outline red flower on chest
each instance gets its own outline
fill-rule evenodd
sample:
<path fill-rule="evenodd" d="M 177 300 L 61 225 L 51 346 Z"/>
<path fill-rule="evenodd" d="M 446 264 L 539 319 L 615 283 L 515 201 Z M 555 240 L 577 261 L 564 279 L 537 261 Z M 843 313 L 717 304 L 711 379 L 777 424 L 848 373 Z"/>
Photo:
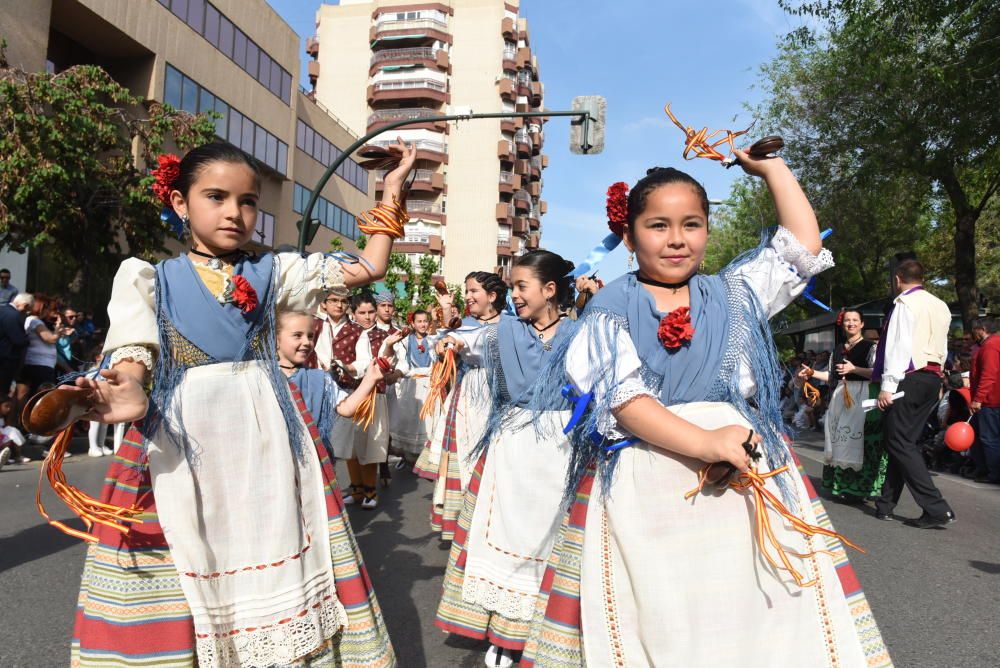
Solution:
<path fill-rule="evenodd" d="M 258 307 L 258 297 L 256 291 L 247 279 L 240 275 L 236 275 L 231 278 L 232 286 L 231 302 L 236 306 L 244 313 L 249 313 Z"/>
<path fill-rule="evenodd" d="M 675 351 L 692 340 L 694 332 L 691 321 L 689 307 L 682 307 L 672 311 L 661 319 L 657 334 L 660 342 L 668 351 Z"/>

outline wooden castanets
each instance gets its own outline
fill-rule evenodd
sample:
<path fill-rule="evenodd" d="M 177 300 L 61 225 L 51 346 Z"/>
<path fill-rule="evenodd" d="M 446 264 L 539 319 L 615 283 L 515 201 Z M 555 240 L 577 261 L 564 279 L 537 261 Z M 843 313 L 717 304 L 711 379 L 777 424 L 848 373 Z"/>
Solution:
<path fill-rule="evenodd" d="M 751 145 L 747 151 L 749 155 L 755 158 L 766 158 L 772 154 L 784 148 L 784 139 L 780 136 L 773 135 L 762 138 Z M 735 165 L 741 164 L 739 158 L 734 159 L 723 163 L 727 169 Z"/>
<path fill-rule="evenodd" d="M 51 436 L 63 431 L 92 410 L 94 404 L 92 390 L 70 386 L 61 386 L 39 392 L 30 398 L 22 410 L 22 423 L 28 432 L 45 436 Z"/>

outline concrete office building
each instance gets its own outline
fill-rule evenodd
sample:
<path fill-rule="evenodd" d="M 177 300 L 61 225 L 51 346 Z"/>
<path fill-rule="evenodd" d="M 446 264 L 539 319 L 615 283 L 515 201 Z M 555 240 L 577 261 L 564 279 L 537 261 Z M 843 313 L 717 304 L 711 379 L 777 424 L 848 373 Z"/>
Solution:
<path fill-rule="evenodd" d="M 117 82 L 149 100 L 167 103 L 190 112 L 215 111 L 222 115 L 216 123 L 218 136 L 243 148 L 258 160 L 264 174 L 255 244 L 263 250 L 297 242 L 299 213 L 325 168 L 356 137 L 298 85 L 300 37 L 262 0 L 18 0 L 0 3 L 0 36 L 7 38 L 9 63 L 26 70 L 58 72 L 78 63 L 103 66 Z M 323 224 L 310 248 L 327 251 L 333 238 L 340 237 L 348 249 L 358 234 L 354 216 L 373 205 L 374 179 L 350 159 L 328 183 L 312 216 Z"/>
<path fill-rule="evenodd" d="M 398 0 L 340 0 L 340 5 L 322 5 L 317 14 L 317 35 L 307 42 L 307 50 L 314 60 L 309 66 L 317 100 L 329 108 L 359 135 L 395 120 L 456 113 L 542 110 L 543 92 L 537 59 L 532 53 L 527 21 L 518 15 L 518 0 L 449 0 L 426 3 L 409 3 Z M 496 270 L 506 276 L 513 256 L 538 247 L 545 202 L 541 201 L 541 172 L 548 162 L 542 153 L 543 119 L 489 120 L 450 124 L 434 121 L 397 131 L 403 139 L 415 142 L 418 152 L 417 172 L 408 207 L 411 218 L 404 241 L 396 246 L 416 264 L 425 253 L 440 258 L 442 275 L 448 282 L 458 283 L 472 270 Z M 373 142 L 384 145 L 393 141 L 396 133 Z"/>

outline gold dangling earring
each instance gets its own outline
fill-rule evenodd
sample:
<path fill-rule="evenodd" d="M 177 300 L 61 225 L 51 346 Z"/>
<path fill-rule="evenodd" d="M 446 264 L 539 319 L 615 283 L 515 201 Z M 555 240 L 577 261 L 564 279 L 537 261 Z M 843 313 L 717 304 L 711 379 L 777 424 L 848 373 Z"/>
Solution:
<path fill-rule="evenodd" d="M 630 252 L 628 258 L 627 265 L 629 272 L 633 271 L 634 265 L 634 253 Z"/>

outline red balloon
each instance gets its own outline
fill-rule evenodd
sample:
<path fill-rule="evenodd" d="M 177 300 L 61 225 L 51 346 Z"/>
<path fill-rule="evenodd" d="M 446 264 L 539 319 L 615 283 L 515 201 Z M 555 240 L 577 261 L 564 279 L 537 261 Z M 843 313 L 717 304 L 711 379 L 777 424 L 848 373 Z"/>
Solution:
<path fill-rule="evenodd" d="M 966 422 L 957 422 L 948 427 L 945 433 L 944 440 L 945 444 L 952 450 L 958 452 L 962 452 L 968 450 L 973 445 L 975 438 L 975 432 L 971 425 Z"/>

